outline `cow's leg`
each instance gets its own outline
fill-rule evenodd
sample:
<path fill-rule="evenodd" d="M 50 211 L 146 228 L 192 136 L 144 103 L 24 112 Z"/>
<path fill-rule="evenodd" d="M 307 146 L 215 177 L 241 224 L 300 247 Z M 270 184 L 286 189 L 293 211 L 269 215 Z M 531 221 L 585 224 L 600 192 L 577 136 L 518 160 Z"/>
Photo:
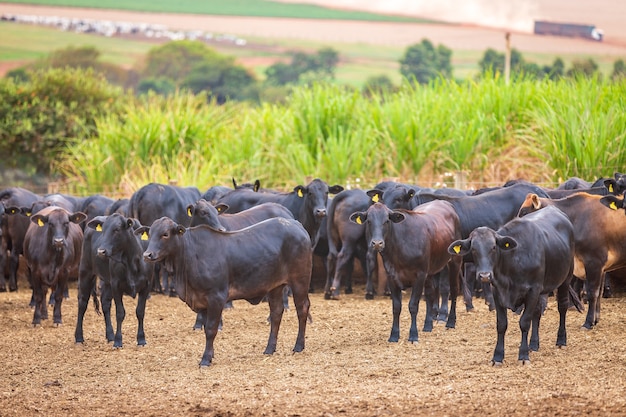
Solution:
<path fill-rule="evenodd" d="M 125 308 L 123 304 L 122 296 L 121 292 L 116 289 L 112 289 L 112 298 L 115 303 L 116 313 L 116 331 L 114 337 L 114 341 L 113 348 L 123 348 L 122 333 L 122 324 L 125 318 Z"/>
<path fill-rule="evenodd" d="M 400 333 L 399 324 L 399 319 L 402 307 L 402 293 L 400 288 L 394 284 L 390 285 L 392 304 L 392 309 L 393 319 L 390 337 L 389 336 L 388 342 L 398 342 Z"/>
<path fill-rule="evenodd" d="M 201 367 L 206 366 L 210 366 L 214 355 L 214 341 L 218 331 L 223 308 L 224 308 L 225 300 L 208 299 L 208 306 L 205 314 L 206 318 L 204 323 L 206 343 L 204 352 L 199 365 Z"/>
<path fill-rule="evenodd" d="M 6 238 L 2 238 L 0 241 L 0 292 L 5 292 L 7 291 L 5 274 L 6 268 L 9 258 L 8 248 L 7 245 Z"/>
<path fill-rule="evenodd" d="M 136 314 L 138 322 L 137 339 L 137 346 L 145 346 L 147 342 L 146 341 L 144 329 L 144 323 L 146 303 L 147 299 L 149 295 L 149 288 L 146 284 L 146 287 L 140 291 L 138 295 L 138 299 L 136 309 Z"/>
<path fill-rule="evenodd" d="M 410 325 L 408 341 L 412 343 L 418 343 L 417 316 L 419 309 L 419 303 L 424 292 L 424 277 L 417 277 L 412 289 L 408 306 L 411 320 Z M 432 294 L 431 279 L 429 279 L 427 295 L 426 306 L 426 315 L 423 330 L 427 332 L 432 331 L 432 318 L 431 314 L 432 302 Z"/>
<path fill-rule="evenodd" d="M 600 294 L 602 286 L 602 275 L 601 266 L 599 265 L 587 264 L 589 265 L 585 265 L 586 275 L 585 287 L 586 289 L 588 304 L 588 310 L 586 319 L 583 325 L 586 329 L 590 329 L 598 323 L 599 319 L 599 314 Z"/>
<path fill-rule="evenodd" d="M 605 273 L 604 276 L 604 282 L 602 296 L 604 298 L 611 298 L 612 296 L 611 280 L 610 275 L 609 273 Z"/>
<path fill-rule="evenodd" d="M 67 284 L 67 277 L 60 277 L 58 282 L 53 292 L 55 301 L 53 311 L 53 323 L 56 328 L 62 324 L 62 304 L 64 296 L 64 289 Z"/>
<path fill-rule="evenodd" d="M 521 332 L 521 341 L 519 349 L 518 361 L 523 364 L 530 363 L 528 338 L 530 329 L 532 322 L 535 322 L 538 330 L 538 324 L 541 314 L 537 295 L 531 295 L 526 297 L 524 305 L 524 309 L 519 321 L 519 325 Z M 537 347 L 538 345 L 538 339 L 537 341 Z"/>
<path fill-rule="evenodd" d="M 40 306 L 41 312 L 41 319 L 43 320 L 47 320 L 48 318 L 48 307 L 46 303 L 46 298 L 48 290 L 48 286 L 42 285 L 42 301 Z"/>
<path fill-rule="evenodd" d="M 456 324 L 456 305 L 459 292 L 459 285 L 461 264 L 462 260 L 460 259 L 452 259 L 448 264 L 448 281 L 447 285 L 448 289 L 448 298 L 450 298 L 450 306 L 446 324 L 446 328 L 455 328 Z"/>
<path fill-rule="evenodd" d="M 326 268 L 326 282 L 324 292 L 325 292 L 324 299 L 330 299 L 331 292 L 330 289 L 333 285 L 333 282 L 336 269 L 337 259 L 337 253 L 329 249 L 329 254 L 327 255 Z"/>
<path fill-rule="evenodd" d="M 110 283 L 104 281 L 101 291 L 101 302 L 102 308 L 105 324 L 105 333 L 107 342 L 111 342 L 114 341 L 114 335 L 111 318 L 112 292 L 111 288 Z"/>
<path fill-rule="evenodd" d="M 531 331 L 529 349 L 532 351 L 538 351 L 540 346 L 539 331 L 540 325 L 540 321 L 542 316 L 543 310 L 543 299 L 536 305 L 535 311 L 536 310 L 532 318 L 531 327 Z M 547 303 L 547 297 L 546 300 Z"/>
<path fill-rule="evenodd" d="M 10 252 L 9 263 L 9 290 L 13 292 L 18 290 L 17 282 L 17 274 L 19 266 L 19 259 L 20 253 L 14 246 Z"/>
<path fill-rule="evenodd" d="M 374 299 L 374 295 L 375 293 L 373 284 L 374 280 L 379 281 L 377 280 L 381 278 L 378 275 L 378 261 L 377 263 L 378 252 L 374 251 L 370 249 L 366 253 L 365 260 L 364 264 L 362 261 L 363 270 L 366 275 L 366 286 L 365 299 L 370 300 Z"/>
<path fill-rule="evenodd" d="M 79 278 L 78 285 L 78 312 L 75 333 L 75 343 L 84 343 L 83 328 L 83 322 L 85 313 L 93 290 L 95 285 L 96 279 L 96 275 L 89 275 L 87 272 Z"/>
<path fill-rule="evenodd" d="M 335 300 L 339 299 L 339 289 L 341 282 L 345 282 L 347 276 L 352 276 L 354 264 L 354 251 L 350 249 L 350 245 L 344 245 L 337 257 L 336 269 L 331 287 L 329 289 L 329 299 L 333 299 Z"/>
<path fill-rule="evenodd" d="M 491 283 L 487 282 L 482 282 L 481 280 L 482 292 L 485 300 L 485 304 L 487 304 L 489 308 L 489 312 L 495 310 L 495 304 L 493 296 L 493 291 Z"/>
<path fill-rule="evenodd" d="M 421 284 L 422 288 L 421 292 L 423 292 L 425 296 L 426 311 L 423 329 L 424 332 L 432 332 L 433 328 L 433 320 L 437 317 L 433 310 L 433 307 L 435 303 L 435 297 L 437 296 L 437 292 L 434 286 L 434 281 L 432 276 L 426 276 Z M 416 314 L 419 310 L 419 300 L 421 299 L 421 295 L 418 299 Z M 409 312 L 411 309 L 411 302 L 409 302 Z"/>
<path fill-rule="evenodd" d="M 305 346 L 305 336 L 307 321 L 310 316 L 309 312 L 310 310 L 310 300 L 305 285 L 301 288 L 297 287 L 292 287 L 294 303 L 296 309 L 298 320 L 298 333 L 295 345 L 293 349 L 294 352 L 301 352 Z"/>
<path fill-rule="evenodd" d="M 277 343 L 277 337 L 281 322 L 284 310 L 284 307 L 282 302 L 283 286 L 280 286 L 270 291 L 267 296 L 270 309 L 270 333 L 266 349 L 265 348 L 264 354 L 272 354 L 275 352 Z"/>
<path fill-rule="evenodd" d="M 507 311 L 506 307 L 502 306 L 498 301 L 497 295 L 494 294 L 496 308 L 497 328 L 497 341 L 492 360 L 492 365 L 502 365 L 504 357 L 505 349 L 505 335 L 508 325 Z"/>
<path fill-rule="evenodd" d="M 33 326 L 37 326 L 41 324 L 42 316 L 42 309 L 47 308 L 45 304 L 45 295 L 44 290 L 41 285 L 37 282 L 33 287 L 34 312 L 33 319 L 33 323 L 32 321 Z"/>
<path fill-rule="evenodd" d="M 557 335 L 556 346 L 561 347 L 566 346 L 567 342 L 566 325 L 566 314 L 569 308 L 569 279 L 559 287 L 557 291 L 557 302 L 559 314 L 559 326 Z"/>
<path fill-rule="evenodd" d="M 201 330 L 203 327 L 205 320 L 205 314 L 202 312 L 198 312 L 196 316 L 196 322 L 194 323 L 193 330 Z"/>
<path fill-rule="evenodd" d="M 463 262 L 462 286 L 463 290 L 464 301 L 466 306 L 466 311 L 474 311 L 473 300 L 473 290 L 475 285 L 476 279 L 476 271 L 474 263 L 470 262 Z"/>

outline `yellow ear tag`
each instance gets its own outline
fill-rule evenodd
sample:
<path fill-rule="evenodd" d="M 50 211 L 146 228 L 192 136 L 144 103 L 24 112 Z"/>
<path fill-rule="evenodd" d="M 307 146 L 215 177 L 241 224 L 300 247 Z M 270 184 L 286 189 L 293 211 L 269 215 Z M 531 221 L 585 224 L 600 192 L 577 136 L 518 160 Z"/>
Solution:
<path fill-rule="evenodd" d="M 505 244 L 506 249 L 507 248 L 511 245 L 507 242 Z"/>
<path fill-rule="evenodd" d="M 362 225 L 362 222 L 360 217 L 359 215 L 356 219 L 356 223 L 360 225 L 361 223 Z"/>
<path fill-rule="evenodd" d="M 609 184 L 608 191 L 611 193 L 613 193 L 613 188 L 612 184 Z"/>
<path fill-rule="evenodd" d="M 611 202 L 609 206 L 609 208 L 611 208 L 613 210 L 618 210 L 617 206 L 615 202 Z"/>
<path fill-rule="evenodd" d="M 187 211 L 188 217 L 192 217 L 192 213 L 190 208 L 189 207 Z"/>
<path fill-rule="evenodd" d="M 374 194 L 373 198 L 372 196 L 372 201 L 375 203 L 379 201 L 379 198 L 378 194 Z"/>
<path fill-rule="evenodd" d="M 455 245 L 453 248 L 453 249 L 455 252 L 455 253 L 459 254 L 461 249 L 461 246 L 459 245 Z"/>
<path fill-rule="evenodd" d="M 27 213 L 26 211 L 26 216 L 29 217 L 32 215 L 32 212 L 28 211 Z"/>
<path fill-rule="evenodd" d="M 102 228 L 101 224 L 98 224 L 95 229 L 96 231 L 101 232 L 102 232 Z"/>
<path fill-rule="evenodd" d="M 16 212 L 15 208 L 14 210 L 13 208 L 11 211 L 11 214 L 15 214 Z"/>
<path fill-rule="evenodd" d="M 218 213 L 221 213 L 222 212 L 222 208 L 220 207 L 216 209 Z"/>
<path fill-rule="evenodd" d="M 141 240 L 145 241 L 149 240 L 148 233 L 144 231 L 141 236 Z"/>
<path fill-rule="evenodd" d="M 40 219 L 39 218 L 37 223 L 39 227 L 43 227 L 44 226 L 44 222 Z"/>
<path fill-rule="evenodd" d="M 299 188 L 297 193 L 298 197 L 302 198 L 303 196 L 302 190 L 300 189 Z"/>

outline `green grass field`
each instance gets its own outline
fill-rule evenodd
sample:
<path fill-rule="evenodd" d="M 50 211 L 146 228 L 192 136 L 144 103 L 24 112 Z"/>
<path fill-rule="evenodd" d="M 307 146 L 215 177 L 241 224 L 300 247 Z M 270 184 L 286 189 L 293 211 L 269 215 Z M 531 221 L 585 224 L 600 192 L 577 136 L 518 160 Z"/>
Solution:
<path fill-rule="evenodd" d="M 344 11 L 304 4 L 289 4 L 263 0 L 179 0 L 175 1 L 167 0 L 136 0 L 132 1 L 116 0 L 99 1 L 91 0 L 10 0 L 5 3 L 33 4 L 52 6 L 80 7 L 152 12 L 167 13 L 184 13 L 241 16 L 298 18 L 382 21 L 405 22 L 428 22 L 428 20 L 409 17 L 383 15 L 371 13 L 354 11 Z"/>

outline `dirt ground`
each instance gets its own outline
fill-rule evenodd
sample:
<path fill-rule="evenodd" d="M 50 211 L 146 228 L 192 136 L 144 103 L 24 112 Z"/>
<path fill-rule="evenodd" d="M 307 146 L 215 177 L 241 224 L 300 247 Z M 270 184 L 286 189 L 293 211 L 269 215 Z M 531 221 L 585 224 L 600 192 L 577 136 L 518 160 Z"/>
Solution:
<path fill-rule="evenodd" d="M 308 326 L 304 353 L 292 354 L 298 325 L 293 308 L 285 313 L 280 331 L 277 352 L 271 356 L 262 355 L 269 333 L 267 304 L 253 306 L 244 301 L 235 301 L 234 308 L 224 313 L 224 329 L 217 335 L 213 366 L 201 369 L 197 366 L 204 348 L 204 332 L 192 331 L 195 315 L 180 299 L 154 294 L 148 302 L 145 325 L 148 345 L 140 349 L 135 342 L 137 321 L 134 313 L 135 301 L 125 297 L 127 314 L 123 329 L 125 347 L 115 350 L 105 341 L 103 320 L 90 305 L 85 318 L 85 345 L 74 345 L 77 304 L 75 283 L 70 289 L 70 298 L 63 302 L 63 325 L 55 329 L 49 319 L 40 328 L 31 327 L 32 311 L 28 306 L 30 292 L 23 281 L 17 293 L 0 293 L 0 350 L 3 354 L 0 390 L 0 416 L 69 415 L 162 416 L 167 415 L 206 416 L 375 416 L 384 415 L 515 416 L 626 415 L 625 377 L 626 363 L 626 297 L 603 300 L 601 323 L 592 331 L 580 330 L 585 316 L 574 311 L 567 315 L 568 345 L 564 350 L 554 347 L 559 316 L 553 298 L 542 321 L 540 350 L 531 354 L 531 366 L 517 364 L 517 351 L 520 339 L 517 316 L 510 312 L 504 366 L 492 367 L 490 362 L 496 338 L 495 315 L 479 300 L 473 313 L 459 309 L 457 329 L 447 330 L 439 323 L 432 333 L 419 332 L 419 344 L 407 343 L 409 320 L 406 294 L 401 321 L 401 341 L 395 345 L 387 342 L 391 324 L 391 302 L 385 296 L 366 302 L 363 287 L 337 301 L 324 300 L 321 292 L 311 294 L 313 323 Z M 421 304 L 418 320 L 423 323 L 425 305 Z"/>

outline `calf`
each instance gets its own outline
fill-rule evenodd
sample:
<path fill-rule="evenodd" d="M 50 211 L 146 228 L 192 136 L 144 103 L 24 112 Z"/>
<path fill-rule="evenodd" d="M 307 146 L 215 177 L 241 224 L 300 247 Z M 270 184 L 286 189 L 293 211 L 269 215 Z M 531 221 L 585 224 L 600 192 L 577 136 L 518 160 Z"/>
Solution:
<path fill-rule="evenodd" d="M 388 281 L 391 292 L 393 311 L 393 322 L 389 342 L 397 342 L 399 338 L 399 319 L 402 306 L 402 290 L 412 287 L 409 309 L 411 317 L 411 323 L 408 341 L 416 343 L 418 339 L 416 320 L 420 300 L 426 281 L 445 267 L 449 267 L 451 294 L 451 306 L 446 327 L 454 328 L 456 321 L 456 302 L 458 291 L 458 276 L 460 271 L 461 259 L 450 255 L 447 250 L 449 244 L 460 238 L 459 218 L 451 204 L 443 201 L 436 201 L 417 207 L 414 211 L 400 210 L 393 211 L 381 203 L 373 203 L 366 212 L 356 212 L 350 216 L 351 221 L 365 229 L 366 241 L 371 248 L 380 253 L 388 276 Z M 428 300 L 424 331 L 432 331 L 432 300 Z"/>
<path fill-rule="evenodd" d="M 600 201 L 607 197 L 580 192 L 565 198 L 556 200 L 540 197 L 534 194 L 529 194 L 519 210 L 519 216 L 524 216 L 530 213 L 553 205 L 567 215 L 574 226 L 575 244 L 575 276 L 585 281 L 588 304 L 587 315 L 583 327 L 590 329 L 598 323 L 600 315 L 600 293 L 602 288 L 604 273 L 626 267 L 626 217 L 614 210 L 605 210 Z"/>
<path fill-rule="evenodd" d="M 134 234 L 134 229 L 140 225 L 137 221 L 118 214 L 107 216 L 96 216 L 88 224 L 85 232 L 79 269 L 78 298 L 78 314 L 75 335 L 75 343 L 83 343 L 83 319 L 91 293 L 95 293 L 98 277 L 102 280 L 101 297 L 105 322 L 105 332 L 107 341 L 113 341 L 113 348 L 122 348 L 122 323 L 125 317 L 125 309 L 123 303 L 123 295 L 138 296 L 136 314 L 138 322 L 137 337 L 137 344 L 141 346 L 145 345 L 144 320 L 146 303 L 151 287 L 150 277 L 147 266 L 143 259 L 144 248 L 139 237 Z M 111 311 L 112 299 L 115 303 L 117 327 L 114 335 L 111 319 Z"/>
<path fill-rule="evenodd" d="M 529 350 L 537 351 L 539 347 L 539 324 L 542 312 L 540 300 L 542 296 L 556 290 L 560 319 L 556 345 L 560 347 L 565 346 L 567 341 L 565 323 L 570 297 L 570 282 L 574 266 L 574 228 L 565 214 L 554 206 L 521 218 L 516 218 L 507 223 L 496 231 L 487 227 L 476 228 L 467 239 L 454 241 L 448 248 L 449 254 L 461 257 L 471 253 L 475 262 L 478 276 L 481 280 L 490 282 L 493 286 L 497 320 L 497 341 L 491 364 L 501 365 L 504 358 L 504 339 L 508 324 L 507 319 L 507 308 L 516 311 L 523 306 L 523 312 L 520 318 L 521 340 L 518 359 L 522 364 L 530 363 Z M 529 345 L 527 337 L 532 323 L 532 332 Z M 583 308 L 578 299 L 577 308 Z"/>
<path fill-rule="evenodd" d="M 63 296 L 63 289 L 66 285 L 70 271 L 78 266 L 81 256 L 83 233 L 79 223 L 85 220 L 86 216 L 83 212 L 70 213 L 65 209 L 54 206 L 50 206 L 43 209 L 31 217 L 31 224 L 26 233 L 24 241 L 24 254 L 33 288 L 33 294 L 35 303 L 33 325 L 39 325 L 42 318 L 47 320 L 47 306 L 44 300 L 48 288 L 51 288 L 55 295 L 53 319 L 56 326 L 62 324 L 61 307 Z"/>
<path fill-rule="evenodd" d="M 206 343 L 200 366 L 210 366 L 214 355 L 214 343 L 224 305 L 230 300 L 243 299 L 257 305 L 267 294 L 270 310 L 270 334 L 264 354 L 272 354 L 276 351 L 277 336 L 284 309 L 282 299 L 283 289 L 287 284 L 291 287 L 298 317 L 299 327 L 294 353 L 304 350 L 306 326 L 310 303 L 308 295 L 312 266 L 312 250 L 309 235 L 298 221 L 282 218 L 272 218 L 240 230 L 229 232 L 216 231 L 205 225 L 200 225 L 188 229 L 169 218 L 164 217 L 155 221 L 150 228 L 143 226 L 136 233 L 149 232 L 149 242 L 143 258 L 149 262 L 164 262 L 170 265 L 174 272 L 174 282 L 177 294 L 195 313 L 204 312 L 206 319 L 204 324 Z"/>

